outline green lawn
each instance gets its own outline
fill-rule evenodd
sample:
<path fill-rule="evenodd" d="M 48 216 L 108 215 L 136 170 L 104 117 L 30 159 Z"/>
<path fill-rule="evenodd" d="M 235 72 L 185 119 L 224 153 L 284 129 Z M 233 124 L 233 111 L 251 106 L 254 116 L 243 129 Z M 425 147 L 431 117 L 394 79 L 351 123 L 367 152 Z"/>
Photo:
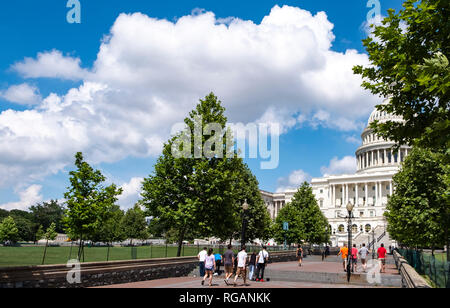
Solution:
<path fill-rule="evenodd" d="M 22 247 L 0 247 L 0 267 L 38 265 L 42 265 L 42 260 L 44 249 L 42 246 L 26 246 Z M 125 247 L 110 247 L 109 261 L 114 261 L 138 259 L 160 258 L 169 257 L 176 257 L 177 247 L 168 246 L 166 255 L 166 246 L 146 246 L 137 248 Z M 68 260 L 76 258 L 77 252 L 77 247 L 73 245 L 72 252 L 70 247 L 48 247 L 45 262 L 45 264 L 65 264 Z M 97 262 L 106 261 L 108 248 L 104 247 L 85 247 L 85 262 Z M 196 256 L 198 252 L 198 247 L 184 247 L 183 252 L 183 256 Z"/>

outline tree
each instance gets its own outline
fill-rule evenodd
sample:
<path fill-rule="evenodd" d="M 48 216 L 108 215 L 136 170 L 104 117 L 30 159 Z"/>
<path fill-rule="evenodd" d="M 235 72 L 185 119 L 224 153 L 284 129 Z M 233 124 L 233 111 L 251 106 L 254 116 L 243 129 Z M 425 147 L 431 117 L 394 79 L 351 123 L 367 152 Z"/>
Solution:
<path fill-rule="evenodd" d="M 56 229 L 56 225 L 55 223 L 51 223 L 51 224 L 44 234 L 44 239 L 46 240 L 46 244 L 44 250 L 42 265 L 44 265 L 45 261 L 46 253 L 48 245 L 49 240 L 55 241 L 54 240 L 56 239 L 57 235 Z"/>
<path fill-rule="evenodd" d="M 284 208 L 280 212 L 279 216 L 276 220 L 275 231 L 276 237 L 278 241 L 283 240 L 285 235 L 289 244 L 297 242 L 300 243 L 303 241 L 313 244 L 329 243 L 330 237 L 328 228 L 329 224 L 326 218 L 320 209 L 310 186 L 306 181 L 294 195 L 292 201 Z M 289 231 L 287 232 L 283 230 L 283 222 L 289 222 Z"/>
<path fill-rule="evenodd" d="M 393 238 L 399 242 L 410 247 L 435 248 L 447 245 L 450 222 L 450 205 L 448 197 L 450 190 L 449 179 L 450 169 L 449 165 L 442 162 L 443 153 L 434 153 L 426 149 L 414 148 L 404 162 L 400 171 L 393 177 L 395 192 L 389 199 L 385 215 L 388 222 L 388 231 Z"/>
<path fill-rule="evenodd" d="M 298 208 L 294 206 L 290 203 L 289 203 L 280 210 L 273 226 L 273 232 L 274 238 L 278 243 L 282 243 L 286 240 L 287 245 L 298 244 L 302 243 L 305 239 L 304 232 L 304 226 L 300 218 L 300 213 Z M 284 230 L 284 223 L 288 223 L 289 230 Z"/>
<path fill-rule="evenodd" d="M 369 67 L 355 66 L 354 72 L 362 76 L 364 80 L 362 86 L 374 94 L 390 98 L 389 104 L 377 106 L 378 110 L 403 117 L 406 122 L 390 121 L 382 123 L 376 121 L 371 125 L 375 132 L 386 139 L 394 140 L 398 145 L 404 144 L 417 145 L 445 153 L 450 147 L 450 86 L 450 68 L 449 64 L 450 46 L 449 42 L 450 32 L 450 24 L 448 20 L 450 13 L 450 2 L 446 0 L 406 0 L 403 5 L 403 10 L 397 13 L 393 10 L 388 10 L 388 17 L 383 20 L 383 25 L 375 27 L 373 34 L 376 39 L 370 37 L 363 41 L 371 63 Z M 449 151 L 446 158 L 448 162 Z"/>
<path fill-rule="evenodd" d="M 154 172 L 143 182 L 142 204 L 148 209 L 149 215 L 155 217 L 164 226 L 169 229 L 173 228 L 178 231 L 178 251 L 176 255 L 180 256 L 183 241 L 187 234 L 198 234 L 204 237 L 215 236 L 222 237 L 232 237 L 233 233 L 228 226 L 237 227 L 242 218 L 242 203 L 250 196 L 242 195 L 238 196 L 236 186 L 243 181 L 239 178 L 248 176 L 244 172 L 243 163 L 234 150 L 231 133 L 226 127 L 227 119 L 224 114 L 225 110 L 212 92 L 201 101 L 185 120 L 187 129 L 170 139 L 164 146 L 162 155 L 158 159 Z M 253 202 L 254 206 L 259 206 L 258 202 Z M 175 154 L 183 153 L 186 155 L 173 155 Z M 180 139 L 186 142 L 180 144 Z"/>
<path fill-rule="evenodd" d="M 56 229 L 57 232 L 62 233 L 64 232 L 64 226 L 62 220 L 64 215 L 64 211 L 63 207 L 59 204 L 57 200 L 52 200 L 48 202 L 39 203 L 35 205 L 30 207 L 30 211 L 32 215 L 32 221 L 38 226 L 42 225 L 45 230 L 50 227 L 51 223 L 55 223 Z"/>
<path fill-rule="evenodd" d="M 125 214 L 122 219 L 122 227 L 126 238 L 130 239 L 130 245 L 132 245 L 132 240 L 135 239 L 143 240 L 148 239 L 149 236 L 147 230 L 147 225 L 145 212 L 144 212 L 137 203 L 133 208 L 129 209 Z"/>
<path fill-rule="evenodd" d="M 42 239 L 44 238 L 45 234 L 44 229 L 42 225 L 41 224 L 36 232 L 35 238 L 36 242 L 37 242 Z"/>
<path fill-rule="evenodd" d="M 19 236 L 19 231 L 17 227 L 16 226 L 14 219 L 10 216 L 9 216 L 3 220 L 0 224 L 0 242 L 11 242 L 14 244 L 20 239 Z"/>
<path fill-rule="evenodd" d="M 330 239 L 329 229 L 329 225 L 328 221 L 320 209 L 311 187 L 306 181 L 299 189 L 291 201 L 293 206 L 299 209 L 300 213 L 300 218 L 304 226 L 304 237 L 305 241 L 311 244 L 317 244 L 328 243 Z"/>
<path fill-rule="evenodd" d="M 95 170 L 87 163 L 83 159 L 82 153 L 77 153 L 75 163 L 77 170 L 70 172 L 70 181 L 71 185 L 65 195 L 67 207 L 63 220 L 67 227 L 71 238 L 75 238 L 79 239 L 79 244 L 78 259 L 81 260 L 83 248 L 83 240 L 93 235 L 101 226 L 107 217 L 108 212 L 117 200 L 117 197 L 122 193 L 122 189 L 117 187 L 115 184 L 105 187 L 102 184 L 106 179 L 99 170 Z"/>

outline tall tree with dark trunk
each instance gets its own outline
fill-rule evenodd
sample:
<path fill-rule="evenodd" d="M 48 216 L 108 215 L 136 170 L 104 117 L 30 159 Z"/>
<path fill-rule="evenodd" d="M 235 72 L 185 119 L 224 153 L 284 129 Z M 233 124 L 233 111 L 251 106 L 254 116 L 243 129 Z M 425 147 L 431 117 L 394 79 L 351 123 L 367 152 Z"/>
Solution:
<path fill-rule="evenodd" d="M 71 237 L 79 239 L 79 245 L 78 258 L 80 261 L 83 251 L 83 241 L 89 238 L 95 231 L 99 229 L 106 218 L 109 211 L 116 201 L 118 196 L 122 193 L 122 189 L 113 184 L 104 188 L 102 184 L 106 179 L 99 170 L 94 170 L 88 163 L 84 161 L 82 153 L 77 153 L 75 163 L 77 170 L 70 172 L 70 181 L 71 185 L 65 195 L 67 207 L 63 220 L 67 227 Z"/>

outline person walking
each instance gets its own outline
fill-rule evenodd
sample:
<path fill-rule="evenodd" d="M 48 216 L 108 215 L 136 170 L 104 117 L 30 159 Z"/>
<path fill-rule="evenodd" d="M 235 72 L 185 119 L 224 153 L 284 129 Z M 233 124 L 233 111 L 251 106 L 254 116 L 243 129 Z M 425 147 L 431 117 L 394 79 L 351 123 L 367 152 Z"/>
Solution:
<path fill-rule="evenodd" d="M 385 273 L 386 271 L 385 266 L 386 268 L 386 257 L 387 251 L 384 247 L 384 244 L 381 244 L 381 246 L 378 250 L 377 252 L 378 258 L 380 265 L 380 273 Z"/>
<path fill-rule="evenodd" d="M 300 268 L 302 266 L 303 254 L 303 250 L 300 244 L 298 244 L 297 252 L 296 252 L 298 260 L 298 264 Z"/>
<path fill-rule="evenodd" d="M 352 270 L 351 268 L 352 273 L 356 271 L 357 271 L 358 252 L 358 250 L 356 244 L 354 244 L 351 253 L 351 259 L 352 265 L 351 263 L 352 268 Z"/>
<path fill-rule="evenodd" d="M 366 246 L 364 242 L 362 245 L 362 247 L 359 251 L 359 253 L 358 253 L 361 259 L 361 262 L 364 273 L 368 272 L 367 271 L 367 257 L 369 253 L 368 248 L 367 250 Z"/>
<path fill-rule="evenodd" d="M 217 253 L 214 255 L 215 257 L 216 270 L 214 275 L 216 276 L 220 276 L 221 274 L 220 268 L 221 266 L 222 261 L 222 257 L 220 253 Z"/>
<path fill-rule="evenodd" d="M 330 254 L 330 247 L 327 245 L 325 249 L 325 260 Z"/>
<path fill-rule="evenodd" d="M 344 271 L 347 271 L 347 263 L 348 251 L 347 244 L 344 244 L 344 247 L 341 248 L 339 254 L 338 252 L 338 256 L 341 255 L 343 261 L 343 265 Z"/>
<path fill-rule="evenodd" d="M 229 285 L 228 280 L 229 282 L 229 278 L 233 275 L 233 265 L 235 260 L 234 255 L 234 253 L 232 249 L 232 245 L 228 245 L 227 250 L 224 254 L 223 259 L 223 261 L 225 269 L 225 278 L 224 280 L 227 285 Z"/>
<path fill-rule="evenodd" d="M 257 256 L 255 252 L 254 251 L 250 257 L 248 269 L 249 269 L 249 279 L 250 281 L 254 281 L 254 279 L 253 277 L 255 272 L 256 262 Z"/>
<path fill-rule="evenodd" d="M 206 257 L 205 258 L 205 270 L 206 272 L 201 284 L 204 285 L 205 281 L 205 280 L 209 278 L 209 285 L 211 288 L 212 284 L 213 276 L 216 266 L 215 260 L 215 256 L 213 254 L 213 250 L 214 249 L 210 248 L 207 253 Z"/>
<path fill-rule="evenodd" d="M 264 282 L 264 274 L 265 268 L 268 262 L 269 256 L 269 254 L 266 249 L 266 246 L 263 246 L 263 248 L 259 253 L 257 257 L 257 262 L 256 260 L 257 266 L 256 277 L 256 281 L 263 282 Z"/>
<path fill-rule="evenodd" d="M 200 277 L 206 276 L 205 275 L 205 258 L 207 255 L 207 248 L 205 247 L 204 246 L 203 250 L 198 253 L 197 257 L 199 261 L 199 273 Z"/>
<path fill-rule="evenodd" d="M 247 276 L 246 272 L 247 266 L 247 257 L 246 248 L 244 245 L 239 253 L 238 252 L 237 259 L 237 269 L 234 281 L 234 287 L 238 286 L 237 285 L 237 280 L 240 275 L 243 278 L 244 282 L 244 286 L 247 286 L 246 282 Z"/>

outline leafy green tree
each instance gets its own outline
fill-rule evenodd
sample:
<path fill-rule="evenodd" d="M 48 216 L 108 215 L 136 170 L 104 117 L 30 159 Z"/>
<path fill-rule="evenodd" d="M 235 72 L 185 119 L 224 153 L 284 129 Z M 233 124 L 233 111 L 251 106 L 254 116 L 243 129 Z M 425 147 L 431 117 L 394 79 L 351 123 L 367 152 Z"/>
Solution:
<path fill-rule="evenodd" d="M 46 244 L 44 250 L 42 265 L 44 265 L 45 261 L 46 253 L 49 241 L 51 240 L 53 241 L 57 238 L 56 225 L 53 221 L 49 227 L 44 234 L 44 239 L 46 240 Z"/>
<path fill-rule="evenodd" d="M 34 223 L 30 220 L 21 216 L 10 215 L 12 216 L 15 222 L 17 228 L 19 232 L 19 239 L 23 241 L 30 242 L 34 242 L 35 240 L 35 231 L 36 227 Z"/>
<path fill-rule="evenodd" d="M 59 204 L 57 200 L 52 200 L 49 202 L 44 202 L 40 204 L 39 203 L 35 205 L 30 207 L 30 211 L 32 216 L 32 221 L 38 226 L 42 225 L 45 230 L 50 227 L 51 223 L 55 223 L 57 232 L 62 233 L 64 232 L 64 227 L 62 219 L 64 215 L 64 211 L 63 207 Z"/>
<path fill-rule="evenodd" d="M 389 199 L 385 215 L 388 222 L 388 231 L 393 239 L 410 247 L 423 247 L 433 248 L 442 247 L 448 243 L 450 220 L 450 205 L 448 197 L 450 193 L 450 184 L 448 180 L 450 172 L 450 167 L 442 161 L 443 153 L 434 153 L 426 149 L 414 148 L 403 164 L 400 172 L 393 177 L 395 188 L 395 192 Z"/>
<path fill-rule="evenodd" d="M 277 218 L 274 232 L 275 232 L 277 240 L 284 239 L 285 234 L 287 237 L 288 243 L 300 243 L 304 241 L 310 244 L 317 244 L 328 243 L 330 238 L 328 221 L 318 206 L 317 201 L 309 184 L 305 182 L 294 195 L 292 201 L 285 208 L 281 210 L 280 214 Z M 289 231 L 287 232 L 283 230 L 283 222 L 289 222 Z"/>
<path fill-rule="evenodd" d="M 164 146 L 163 152 L 155 166 L 155 171 L 143 182 L 142 204 L 147 208 L 150 215 L 158 219 L 160 223 L 164 226 L 178 230 L 178 257 L 181 253 L 182 244 L 186 234 L 198 234 L 204 237 L 214 236 L 229 238 L 235 236 L 230 230 L 230 226 L 234 229 L 242 218 L 242 204 L 248 196 L 244 195 L 237 196 L 236 186 L 243 181 L 239 177 L 245 176 L 242 161 L 234 150 L 234 144 L 229 130 L 222 137 L 217 133 L 218 129 L 225 132 L 227 120 L 221 103 L 212 92 L 201 101 L 185 120 L 188 130 L 180 133 L 168 141 Z M 185 156 L 174 155 L 173 151 L 185 153 Z M 177 144 L 178 140 L 186 140 L 183 145 Z M 196 130 L 200 131 L 201 138 L 196 137 Z M 215 129 L 211 127 L 212 122 L 216 124 Z M 256 206 L 260 204 L 256 202 L 252 202 Z M 254 229 L 261 228 L 255 225 Z"/>
<path fill-rule="evenodd" d="M 83 159 L 82 153 L 77 153 L 75 163 L 77 170 L 70 172 L 70 181 L 71 185 L 65 195 L 67 207 L 63 220 L 67 227 L 71 238 L 75 238 L 79 239 L 79 246 L 78 257 L 81 261 L 83 240 L 88 239 L 99 229 L 107 217 L 107 214 L 116 201 L 118 196 L 122 193 L 122 189 L 117 187 L 115 184 L 105 187 L 102 184 L 106 179 L 99 170 L 95 170 L 87 163 Z"/>
<path fill-rule="evenodd" d="M 385 138 L 395 141 L 399 144 L 415 144 L 442 152 L 446 152 L 450 147 L 450 90 L 450 69 L 449 62 L 450 46 L 449 42 L 450 32 L 450 2 L 446 0 L 406 0 L 403 4 L 403 9 L 397 13 L 392 9 L 388 11 L 388 17 L 384 19 L 381 26 L 376 26 L 373 32 L 376 40 L 370 37 L 363 41 L 371 63 L 368 67 L 356 66 L 353 71 L 363 77 L 363 88 L 370 90 L 373 94 L 391 98 L 388 104 L 377 106 L 378 110 L 404 117 L 405 122 L 390 121 L 383 123 L 375 121 L 372 126 L 376 133 Z M 446 159 L 448 163 L 449 150 Z"/>
<path fill-rule="evenodd" d="M 36 232 L 35 238 L 36 242 L 44 238 L 45 234 L 44 229 L 42 225 L 41 224 Z"/>
<path fill-rule="evenodd" d="M 124 234 L 126 238 L 130 239 L 130 245 L 132 245 L 133 239 L 137 239 L 142 240 L 148 239 L 149 235 L 147 231 L 147 225 L 145 212 L 144 212 L 137 203 L 133 208 L 129 209 L 125 214 L 122 219 L 122 226 Z"/>
<path fill-rule="evenodd" d="M 0 224 L 0 242 L 4 243 L 9 241 L 10 242 L 15 243 L 20 239 L 19 236 L 19 231 L 17 227 L 16 226 L 14 219 L 10 216 L 9 216 L 3 220 Z"/>
<path fill-rule="evenodd" d="M 286 240 L 287 245 L 298 244 L 303 242 L 305 238 L 304 231 L 304 227 L 303 223 L 300 218 L 300 212 L 298 208 L 294 206 L 290 203 L 289 203 L 280 210 L 273 226 L 273 232 L 274 238 L 278 243 L 282 243 Z M 289 230 L 283 230 L 284 223 L 288 223 L 289 226 Z"/>

